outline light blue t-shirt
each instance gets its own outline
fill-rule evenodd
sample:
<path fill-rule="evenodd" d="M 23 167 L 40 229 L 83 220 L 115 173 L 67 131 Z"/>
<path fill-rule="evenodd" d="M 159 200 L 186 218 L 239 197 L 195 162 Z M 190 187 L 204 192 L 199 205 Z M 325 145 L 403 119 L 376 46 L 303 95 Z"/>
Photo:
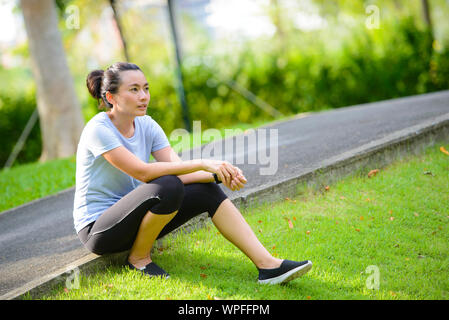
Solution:
<path fill-rule="evenodd" d="M 113 166 L 101 155 L 122 145 L 144 162 L 149 162 L 151 153 L 170 145 L 164 132 L 158 123 L 148 115 L 136 117 L 134 121 L 135 127 L 134 135 L 130 138 L 124 137 L 113 124 L 106 112 L 100 112 L 89 121 L 84 128 L 79 141 L 76 158 L 76 183 L 73 214 L 74 220 L 74 226 L 77 233 L 84 227 L 95 220 L 107 209 L 143 182 L 130 176 Z"/>

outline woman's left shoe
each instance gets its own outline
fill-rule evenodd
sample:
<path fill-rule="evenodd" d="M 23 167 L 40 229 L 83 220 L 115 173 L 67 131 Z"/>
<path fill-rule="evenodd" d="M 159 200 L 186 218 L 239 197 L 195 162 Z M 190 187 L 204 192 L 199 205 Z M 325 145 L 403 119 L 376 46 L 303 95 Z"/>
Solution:
<path fill-rule="evenodd" d="M 280 267 L 272 269 L 259 269 L 259 278 L 258 282 L 262 284 L 273 284 L 286 283 L 305 274 L 310 270 L 312 266 L 312 262 L 308 260 L 299 262 L 287 260 L 283 260 Z"/>
<path fill-rule="evenodd" d="M 140 271 L 144 274 L 151 277 L 157 277 L 168 278 L 170 277 L 168 273 L 153 262 L 149 263 L 149 264 L 142 268 L 137 268 L 128 261 L 126 261 L 126 266 L 127 266 L 132 270 L 138 270 Z"/>

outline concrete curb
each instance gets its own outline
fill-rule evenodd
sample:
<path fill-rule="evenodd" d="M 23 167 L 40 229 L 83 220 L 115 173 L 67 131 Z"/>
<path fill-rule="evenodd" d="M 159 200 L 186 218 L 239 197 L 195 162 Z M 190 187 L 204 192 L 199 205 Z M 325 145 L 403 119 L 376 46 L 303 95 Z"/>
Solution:
<path fill-rule="evenodd" d="M 379 169 L 408 155 L 416 155 L 422 153 L 424 149 L 438 142 L 449 142 L 449 113 L 417 125 L 395 132 L 379 139 L 321 162 L 317 166 L 304 170 L 283 181 L 267 183 L 249 191 L 241 196 L 231 199 L 236 207 L 241 209 L 251 206 L 295 196 L 298 191 L 298 185 L 304 185 L 315 190 L 331 184 L 352 173 L 370 170 L 375 168 Z M 36 298 L 56 284 L 71 281 L 71 275 L 79 271 L 86 275 L 93 270 L 106 267 L 110 265 L 123 263 L 127 256 L 127 252 L 101 256 L 90 254 L 53 273 L 35 280 L 0 297 L 0 300 L 21 299 L 27 292 L 31 297 Z M 203 214 L 180 227 L 188 232 L 202 226 L 208 218 L 207 214 Z M 291 168 L 294 173 L 295 168 Z"/>

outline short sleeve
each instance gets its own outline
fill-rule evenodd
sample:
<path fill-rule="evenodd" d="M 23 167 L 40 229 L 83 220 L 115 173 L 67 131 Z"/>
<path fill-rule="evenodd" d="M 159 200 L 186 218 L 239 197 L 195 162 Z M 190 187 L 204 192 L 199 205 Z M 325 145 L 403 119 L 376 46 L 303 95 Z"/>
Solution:
<path fill-rule="evenodd" d="M 122 145 L 122 144 L 116 136 L 111 129 L 103 125 L 98 125 L 91 127 L 89 131 L 88 129 L 88 133 L 85 137 L 85 143 L 89 151 L 91 151 L 95 158 L 104 153 L 108 151 L 118 147 Z"/>
<path fill-rule="evenodd" d="M 153 119 L 151 119 L 152 124 L 151 127 L 151 132 L 153 139 L 152 138 L 152 143 L 151 152 L 154 152 L 168 146 L 170 146 L 170 144 L 167 137 L 163 130 L 157 122 Z"/>

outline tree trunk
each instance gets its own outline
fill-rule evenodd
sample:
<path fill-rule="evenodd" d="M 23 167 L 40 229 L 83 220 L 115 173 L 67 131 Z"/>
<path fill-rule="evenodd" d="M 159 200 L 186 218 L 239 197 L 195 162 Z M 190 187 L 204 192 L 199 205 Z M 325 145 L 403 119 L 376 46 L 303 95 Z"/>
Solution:
<path fill-rule="evenodd" d="M 426 24 L 430 32 L 434 31 L 433 30 L 432 21 L 430 13 L 430 6 L 428 0 L 422 0 L 422 4 L 423 14 Z"/>
<path fill-rule="evenodd" d="M 124 36 L 119 14 L 118 12 L 116 0 L 109 0 L 110 7 L 111 7 L 113 11 L 114 21 L 120 37 L 124 53 L 125 58 L 127 62 L 130 62 L 130 59 L 127 47 L 127 43 Z"/>
<path fill-rule="evenodd" d="M 20 5 L 23 13 L 28 41 L 31 60 L 31 67 L 37 90 L 37 104 L 39 115 L 43 147 L 40 161 L 46 161 L 52 159 L 68 157 L 75 154 L 80 135 L 84 126 L 84 122 L 79 101 L 76 95 L 73 82 L 67 62 L 58 26 L 58 19 L 54 0 L 20 0 Z"/>

